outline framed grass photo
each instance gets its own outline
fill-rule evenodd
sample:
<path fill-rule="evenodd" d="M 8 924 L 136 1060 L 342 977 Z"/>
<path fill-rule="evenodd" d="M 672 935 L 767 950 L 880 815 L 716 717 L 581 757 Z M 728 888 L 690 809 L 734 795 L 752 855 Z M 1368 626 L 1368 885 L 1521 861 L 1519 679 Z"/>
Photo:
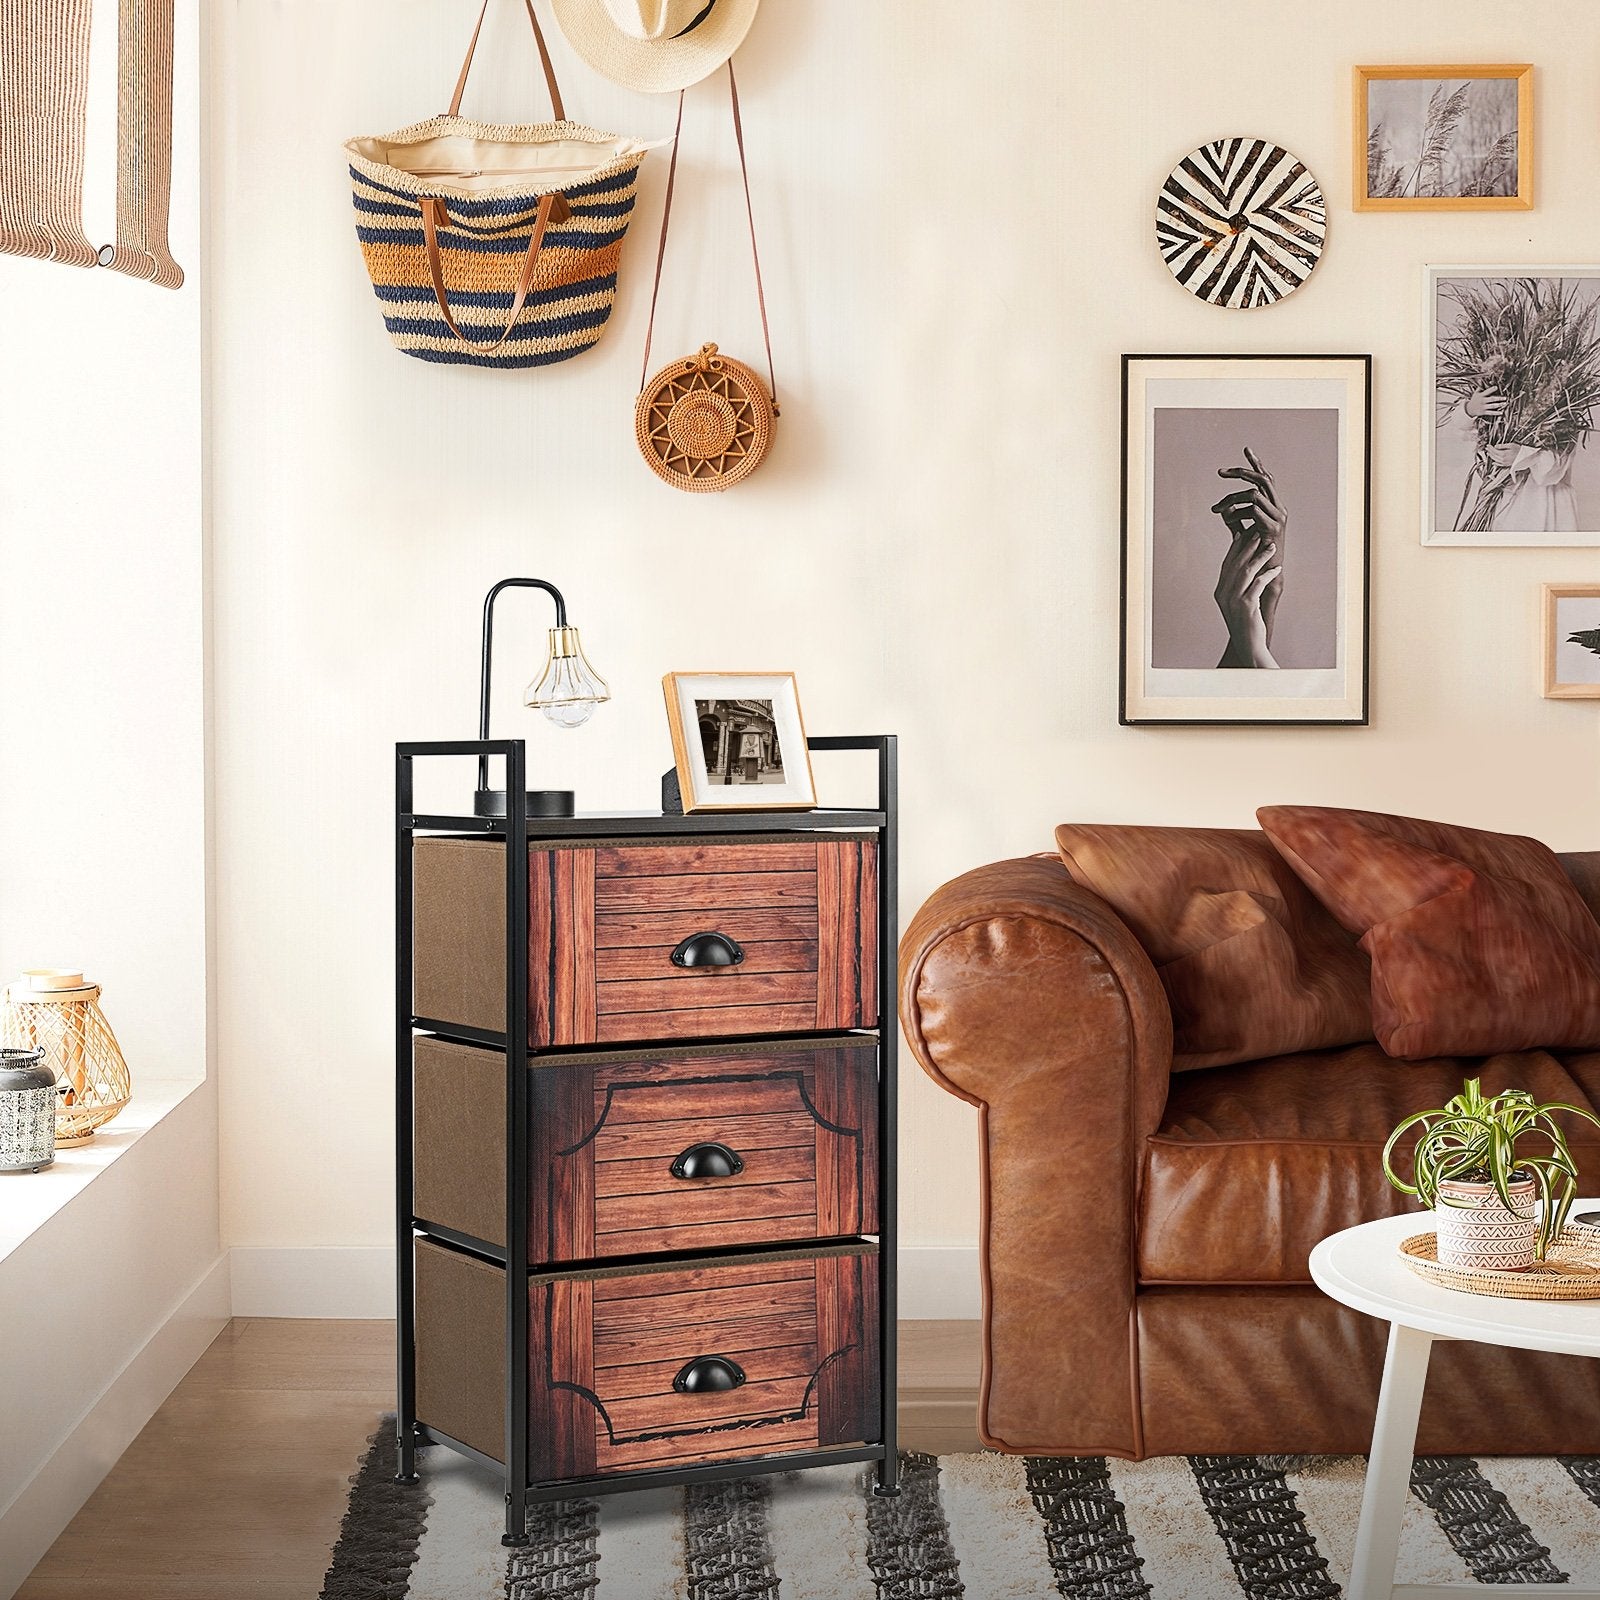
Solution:
<path fill-rule="evenodd" d="M 1128 725 L 1364 724 L 1367 719 L 1367 629 L 1371 358 L 1365 355 L 1141 355 L 1123 357 L 1123 465 L 1121 722 Z"/>
<path fill-rule="evenodd" d="M 1353 129 L 1354 159 L 1352 195 L 1355 210 L 1525 210 L 1534 207 L 1533 66 L 1526 64 L 1491 65 L 1365 66 L 1355 68 Z"/>
<path fill-rule="evenodd" d="M 810 810 L 816 807 L 815 786 L 793 672 L 773 673 L 668 673 L 663 680 L 677 775 L 684 811 Z"/>
<path fill-rule="evenodd" d="M 1431 546 L 1600 546 L 1600 442 L 1592 439 L 1600 397 L 1600 267 L 1431 267 L 1426 276 L 1425 325 L 1428 331 L 1423 390 L 1423 543 Z"/>
<path fill-rule="evenodd" d="M 1545 585 L 1543 589 L 1543 696 L 1552 699 L 1600 699 L 1600 585 Z"/>

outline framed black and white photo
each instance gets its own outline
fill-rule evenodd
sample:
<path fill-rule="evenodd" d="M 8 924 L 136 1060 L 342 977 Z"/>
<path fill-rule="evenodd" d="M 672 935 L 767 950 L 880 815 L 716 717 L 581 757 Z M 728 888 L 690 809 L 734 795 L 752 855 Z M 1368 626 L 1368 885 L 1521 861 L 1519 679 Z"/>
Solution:
<path fill-rule="evenodd" d="M 1429 268 L 1426 283 L 1426 361 L 1423 384 L 1423 544 L 1459 546 L 1600 546 L 1600 442 L 1592 439 L 1600 396 L 1600 267 L 1533 267 Z"/>
<path fill-rule="evenodd" d="M 1365 67 L 1355 68 L 1353 205 L 1356 210 L 1516 210 L 1533 208 L 1533 66 L 1526 64 Z"/>
<path fill-rule="evenodd" d="M 1364 724 L 1367 720 L 1371 357 L 1366 355 L 1258 356 L 1136 355 L 1123 357 L 1122 659 L 1120 720 L 1125 724 Z"/>
<path fill-rule="evenodd" d="M 1543 588 L 1543 697 L 1552 699 L 1600 699 L 1600 586 L 1546 584 Z"/>
<path fill-rule="evenodd" d="M 780 673 L 668 673 L 663 681 L 683 811 L 809 810 L 816 806 L 815 788 L 794 674 Z"/>

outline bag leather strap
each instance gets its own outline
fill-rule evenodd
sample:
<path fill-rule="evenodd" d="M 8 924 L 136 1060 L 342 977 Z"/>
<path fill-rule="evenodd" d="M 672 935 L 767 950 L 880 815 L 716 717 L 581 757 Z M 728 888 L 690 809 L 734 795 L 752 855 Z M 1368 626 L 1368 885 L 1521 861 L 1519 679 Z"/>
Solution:
<path fill-rule="evenodd" d="M 736 79 L 731 57 L 727 67 L 733 123 L 744 189 L 758 301 L 769 372 L 769 379 L 774 412 L 779 410 L 767 308 L 757 245 Z M 680 91 L 658 248 L 640 384 L 642 394 L 650 372 L 650 354 L 674 192 L 684 105 L 685 91 Z"/>
<path fill-rule="evenodd" d="M 499 338 L 489 343 L 476 342 L 466 336 L 456 322 L 448 302 L 438 232 L 449 224 L 446 202 L 440 197 L 424 197 L 419 201 L 426 254 L 436 299 L 445 323 L 455 337 L 475 353 L 487 355 L 498 351 L 510 338 L 530 293 L 545 232 L 551 220 L 564 221 L 571 212 L 563 196 L 557 191 L 541 197 L 526 256 L 516 283 L 507 326 Z M 536 41 L 555 120 L 565 121 L 564 107 L 545 39 L 531 0 L 523 0 Z M 490 0 L 484 0 L 449 106 L 448 116 L 457 117 Z"/>
<path fill-rule="evenodd" d="M 543 238 L 559 195 L 552 193 L 541 197 L 529 246 L 515 289 L 507 326 L 499 338 L 490 343 L 475 342 L 466 336 L 457 324 L 449 307 L 438 238 L 438 227 L 449 225 L 445 201 L 437 197 L 423 197 L 420 202 L 425 248 L 434 292 L 445 323 L 458 340 L 476 353 L 486 355 L 495 353 L 510 339 L 532 286 Z"/>
<path fill-rule="evenodd" d="M 537 45 L 555 120 L 564 121 L 565 115 L 563 103 L 544 36 L 533 7 L 532 0 L 523 0 Z M 448 115 L 457 117 L 490 0 L 483 0 L 483 5 L 463 63 L 449 108 Z"/>

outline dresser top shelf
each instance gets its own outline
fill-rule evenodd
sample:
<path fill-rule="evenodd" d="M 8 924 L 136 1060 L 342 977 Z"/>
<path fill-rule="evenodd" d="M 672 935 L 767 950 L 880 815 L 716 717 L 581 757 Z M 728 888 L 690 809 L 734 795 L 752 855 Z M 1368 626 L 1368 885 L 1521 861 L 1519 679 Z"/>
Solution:
<path fill-rule="evenodd" d="M 887 816 L 880 810 L 817 809 L 805 812 L 772 810 L 749 812 L 710 811 L 679 815 L 657 811 L 587 812 L 570 817 L 528 817 L 525 834 L 530 839 L 560 839 L 597 836 L 666 836 L 797 831 L 872 830 L 884 828 Z M 399 825 L 420 832 L 439 832 L 493 837 L 506 835 L 507 825 L 505 818 L 484 818 L 470 815 L 402 814 Z"/>

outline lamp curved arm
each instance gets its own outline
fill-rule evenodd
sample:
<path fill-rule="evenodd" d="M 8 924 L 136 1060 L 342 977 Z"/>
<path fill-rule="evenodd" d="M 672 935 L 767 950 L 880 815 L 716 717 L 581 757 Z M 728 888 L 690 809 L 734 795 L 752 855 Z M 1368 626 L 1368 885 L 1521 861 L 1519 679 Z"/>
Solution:
<path fill-rule="evenodd" d="M 500 580 L 487 593 L 483 610 L 480 681 L 479 738 L 486 741 L 489 737 L 494 605 L 499 595 L 507 588 L 524 588 L 541 590 L 553 598 L 556 614 L 556 626 L 567 627 L 566 603 L 560 591 L 547 581 L 538 578 L 514 577 Z M 481 792 L 488 789 L 488 756 L 479 756 L 478 787 Z"/>

